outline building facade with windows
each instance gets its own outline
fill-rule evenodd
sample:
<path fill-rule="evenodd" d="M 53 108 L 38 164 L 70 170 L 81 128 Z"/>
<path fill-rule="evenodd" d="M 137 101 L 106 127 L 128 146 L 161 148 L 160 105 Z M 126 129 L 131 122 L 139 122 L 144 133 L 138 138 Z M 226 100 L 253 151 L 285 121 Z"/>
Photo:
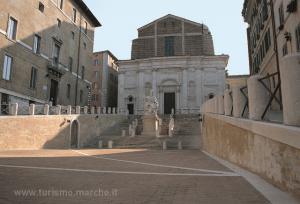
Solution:
<path fill-rule="evenodd" d="M 0 92 L 1 104 L 18 103 L 19 106 L 31 103 L 43 104 L 47 103 L 65 105 L 87 105 L 90 90 L 92 75 L 92 58 L 94 38 L 94 28 L 101 26 L 99 22 L 82 0 L 33 0 L 29 1 L 17 0 L 8 0 L 1 2 L 0 13 L 0 77 Z"/>
<path fill-rule="evenodd" d="M 271 113 L 274 112 L 278 112 L 280 116 L 282 112 L 282 95 L 281 70 L 285 70 L 285 57 L 289 55 L 299 55 L 300 51 L 300 4 L 299 0 L 245 0 L 242 14 L 245 21 L 249 25 L 247 30 L 248 38 L 249 65 L 250 69 L 250 75 L 257 75 L 260 77 L 259 81 L 265 88 L 270 97 L 266 110 Z"/>
<path fill-rule="evenodd" d="M 106 51 L 96 52 L 93 55 L 93 67 L 92 90 L 92 95 L 91 100 L 92 100 L 91 104 L 96 107 L 118 107 L 118 74 L 119 68 L 117 64 L 118 59 L 109 51 L 105 50 Z"/>
<path fill-rule="evenodd" d="M 173 108 L 177 114 L 199 113 L 200 105 L 210 97 L 223 93 L 225 86 L 225 69 L 227 65 L 229 56 L 225 55 L 215 55 L 212 36 L 207 26 L 176 16 L 169 14 L 146 25 L 138 29 L 138 38 L 132 41 L 132 60 L 122 60 L 118 62 L 119 68 L 118 107 L 123 110 L 128 110 L 130 114 L 143 114 L 144 110 L 144 100 L 145 96 L 153 95 L 159 100 L 159 114 L 170 114 Z"/>
<path fill-rule="evenodd" d="M 258 74 L 266 75 L 278 72 L 280 65 L 281 67 L 283 57 L 289 54 L 300 52 L 300 14 L 299 9 L 300 5 L 299 0 L 245 0 L 244 4 L 244 8 L 242 13 L 245 21 L 249 26 L 247 30 L 250 72 L 251 75 Z"/>

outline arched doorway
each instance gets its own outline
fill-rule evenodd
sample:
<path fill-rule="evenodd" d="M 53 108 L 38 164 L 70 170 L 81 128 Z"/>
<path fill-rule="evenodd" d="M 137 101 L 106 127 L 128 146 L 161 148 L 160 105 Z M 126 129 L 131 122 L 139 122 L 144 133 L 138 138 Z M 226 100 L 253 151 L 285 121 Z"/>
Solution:
<path fill-rule="evenodd" d="M 70 143 L 71 143 L 70 145 L 72 149 L 75 149 L 79 147 L 79 136 L 78 138 L 79 134 L 79 124 L 77 120 L 74 120 L 71 124 L 71 139 Z"/>

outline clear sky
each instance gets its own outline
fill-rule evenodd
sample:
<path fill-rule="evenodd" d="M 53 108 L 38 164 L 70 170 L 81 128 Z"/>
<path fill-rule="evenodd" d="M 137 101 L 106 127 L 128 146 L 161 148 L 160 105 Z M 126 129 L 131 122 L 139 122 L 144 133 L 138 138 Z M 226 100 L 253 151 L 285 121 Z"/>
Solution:
<path fill-rule="evenodd" d="M 227 68 L 230 75 L 244 74 L 248 74 L 248 60 L 247 47 L 246 26 L 241 15 L 242 8 L 244 0 L 179 0 L 84 0 L 84 1 L 101 23 L 102 27 L 96 29 L 94 51 L 109 50 L 119 59 L 130 59 L 131 51 L 131 43 L 133 39 L 137 38 L 137 29 L 142 26 L 147 24 L 156 19 L 168 14 L 172 14 L 200 23 L 206 24 L 212 32 L 216 54 L 226 54 L 230 55 L 229 64 Z"/>

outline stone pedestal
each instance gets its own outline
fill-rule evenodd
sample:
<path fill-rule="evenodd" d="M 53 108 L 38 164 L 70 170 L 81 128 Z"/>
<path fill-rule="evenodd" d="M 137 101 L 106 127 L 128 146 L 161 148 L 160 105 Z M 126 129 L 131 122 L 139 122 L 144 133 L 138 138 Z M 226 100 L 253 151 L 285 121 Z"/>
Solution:
<path fill-rule="evenodd" d="M 256 120 L 261 120 L 261 117 L 268 103 L 268 98 L 269 98 L 267 90 L 263 86 L 259 81 L 259 77 L 260 79 L 262 77 L 258 75 L 254 75 L 249 78 L 247 82 L 248 90 L 249 110 L 249 119 Z"/>
<path fill-rule="evenodd" d="M 224 93 L 224 111 L 226 116 L 231 116 L 232 104 L 232 100 L 230 94 L 230 90 L 228 89 L 226 89 Z"/>
<path fill-rule="evenodd" d="M 242 112 L 246 102 L 246 100 L 242 93 L 240 89 L 244 86 L 235 85 L 237 86 L 232 87 L 233 103 L 233 116 L 237 118 L 243 117 L 242 116 Z"/>
<path fill-rule="evenodd" d="M 143 130 L 142 135 L 153 136 L 155 137 L 156 135 L 156 128 L 155 130 L 156 120 L 155 115 L 144 115 L 143 118 Z"/>
<path fill-rule="evenodd" d="M 300 54 L 296 54 L 298 55 L 292 55 L 286 56 L 283 60 L 283 66 L 279 67 L 282 69 L 280 70 L 281 76 L 281 82 L 283 109 L 284 124 L 288 125 L 299 126 L 300 126 L 300 96 L 299 92 L 300 86 Z"/>

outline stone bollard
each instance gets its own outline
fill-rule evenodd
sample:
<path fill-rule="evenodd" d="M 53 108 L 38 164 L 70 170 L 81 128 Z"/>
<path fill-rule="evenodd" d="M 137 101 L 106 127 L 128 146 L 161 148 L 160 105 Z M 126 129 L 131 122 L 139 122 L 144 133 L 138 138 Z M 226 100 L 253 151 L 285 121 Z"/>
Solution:
<path fill-rule="evenodd" d="M 230 95 L 230 90 L 228 89 L 226 89 L 224 93 L 224 112 L 226 116 L 231 116 L 232 104 L 232 99 Z"/>
<path fill-rule="evenodd" d="M 108 148 L 111 149 L 113 148 L 113 142 L 114 141 L 110 140 L 108 142 Z"/>
<path fill-rule="evenodd" d="M 91 107 L 91 114 L 95 114 L 95 107 Z"/>
<path fill-rule="evenodd" d="M 30 104 L 29 107 L 29 115 L 35 115 L 35 104 Z"/>
<path fill-rule="evenodd" d="M 97 114 L 99 114 L 100 116 L 101 112 L 101 107 L 97 107 Z"/>
<path fill-rule="evenodd" d="M 129 128 L 129 134 L 131 137 L 132 131 L 132 125 L 130 123 Z"/>
<path fill-rule="evenodd" d="M 264 86 L 259 82 L 259 78 L 261 78 L 261 76 L 257 75 L 256 75 L 249 77 L 249 79 L 247 81 L 248 92 L 249 108 L 249 119 L 256 120 L 261 120 L 261 117 L 268 103 L 268 93 Z"/>
<path fill-rule="evenodd" d="M 224 115 L 224 98 L 221 94 L 221 96 L 217 96 L 217 102 L 218 106 L 217 113 L 221 115 Z"/>
<path fill-rule="evenodd" d="M 81 107 L 80 106 L 76 106 L 76 111 L 75 109 L 76 114 L 81 114 Z"/>
<path fill-rule="evenodd" d="M 61 107 L 62 106 L 58 105 L 56 107 L 56 113 L 57 115 L 61 115 Z"/>
<path fill-rule="evenodd" d="M 111 114 L 111 107 L 109 107 L 108 110 L 108 114 Z"/>
<path fill-rule="evenodd" d="M 243 117 L 242 116 L 242 112 L 246 102 L 246 100 L 241 91 L 239 89 L 243 87 L 241 86 L 236 85 L 232 87 L 233 104 L 233 116 L 237 118 Z"/>
<path fill-rule="evenodd" d="M 116 110 L 115 106 L 112 110 L 112 113 L 115 114 L 116 114 Z"/>
<path fill-rule="evenodd" d="M 288 125 L 299 126 L 300 126 L 300 96 L 299 92 L 300 88 L 300 54 L 298 53 L 299 54 L 289 55 L 283 58 L 283 66 L 280 66 L 281 80 L 282 99 L 283 107 L 283 112 L 284 124 Z"/>
<path fill-rule="evenodd" d="M 182 145 L 182 141 L 178 141 L 178 150 L 182 150 L 183 149 Z"/>
<path fill-rule="evenodd" d="M 10 106 L 9 111 L 9 115 L 17 116 L 18 114 L 18 103 L 12 103 L 14 104 L 10 104 L 10 105 L 9 108 Z"/>
<path fill-rule="evenodd" d="M 45 104 L 44 107 L 44 115 L 49 115 L 49 111 L 50 107 L 48 104 Z"/>
<path fill-rule="evenodd" d="M 70 115 L 72 114 L 72 107 L 73 106 L 69 105 L 67 107 L 67 114 Z"/>
<path fill-rule="evenodd" d="M 165 139 L 163 142 L 163 150 L 167 150 L 167 141 Z"/>
<path fill-rule="evenodd" d="M 126 135 L 126 130 L 122 130 L 122 137 L 125 137 Z"/>
<path fill-rule="evenodd" d="M 101 149 L 103 148 L 103 141 L 101 140 L 99 140 L 98 144 L 98 148 Z"/>
<path fill-rule="evenodd" d="M 84 106 L 84 114 L 88 114 L 88 107 L 86 106 Z"/>
<path fill-rule="evenodd" d="M 103 109 L 103 114 L 106 114 L 106 110 L 107 110 L 105 106 Z"/>

